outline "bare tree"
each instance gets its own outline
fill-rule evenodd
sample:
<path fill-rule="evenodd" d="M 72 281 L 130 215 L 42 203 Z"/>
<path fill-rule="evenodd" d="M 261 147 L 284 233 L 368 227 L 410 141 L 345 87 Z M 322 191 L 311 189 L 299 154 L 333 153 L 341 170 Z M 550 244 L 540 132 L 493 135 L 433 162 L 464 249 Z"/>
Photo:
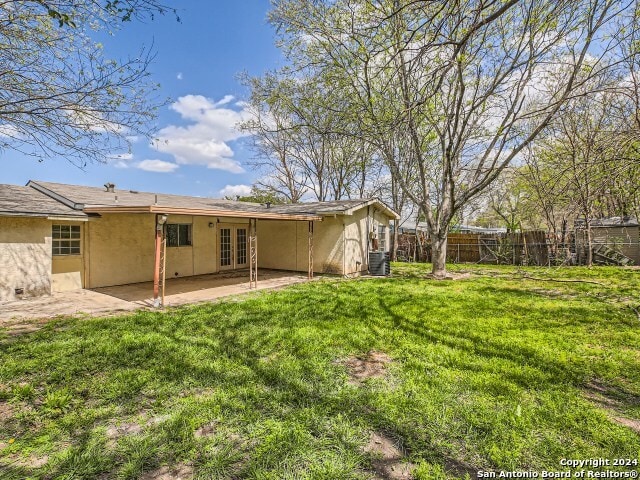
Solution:
<path fill-rule="evenodd" d="M 268 188 L 296 202 L 305 194 L 321 201 L 365 196 L 368 186 L 368 174 L 371 168 L 375 149 L 363 139 L 341 132 L 342 125 L 338 125 L 338 118 L 332 112 L 331 101 L 336 102 L 329 91 L 317 91 L 317 83 L 312 79 L 292 79 L 274 74 L 269 74 L 262 78 L 245 78 L 245 82 L 252 90 L 249 109 L 250 118 L 239 127 L 253 134 L 253 145 L 256 156 L 253 162 L 256 167 L 265 172 L 265 177 L 259 182 L 260 186 Z"/>
<path fill-rule="evenodd" d="M 247 109 L 251 117 L 238 127 L 252 134 L 252 145 L 255 155 L 252 163 L 255 168 L 263 173 L 263 178 L 257 181 L 257 186 L 282 196 L 290 203 L 298 203 L 306 191 L 306 177 L 294 154 L 295 143 L 293 139 L 296 128 L 288 111 L 284 109 L 273 95 L 273 89 L 277 87 L 278 79 L 271 75 L 266 76 L 262 79 L 249 77 L 245 75 L 242 79 L 245 84 L 251 88 L 251 97 Z"/>
<path fill-rule="evenodd" d="M 619 182 L 618 178 L 622 171 L 628 170 L 629 166 L 626 162 L 619 162 L 627 148 L 621 140 L 624 134 L 624 126 L 617 120 L 615 115 L 617 94 L 613 88 L 571 99 L 563 108 L 558 118 L 551 123 L 544 134 L 538 140 L 538 163 L 543 163 L 545 168 L 555 180 L 557 189 L 567 196 L 577 212 L 584 218 L 584 229 L 586 245 L 585 257 L 587 266 L 592 265 L 592 245 L 591 224 L 598 211 L 602 212 L 612 192 L 612 186 Z"/>
<path fill-rule="evenodd" d="M 107 155 L 129 146 L 129 138 L 134 135 L 150 135 L 149 121 L 163 102 L 153 96 L 157 86 L 150 80 L 148 68 L 153 57 L 147 48 L 133 56 L 120 60 L 106 58 L 101 44 L 92 40 L 93 30 L 108 29 L 113 32 L 129 20 L 148 17 L 170 10 L 154 0 L 92 1 L 36 0 L 14 1 L 0 1 L 0 63 L 3 67 L 0 73 L 0 146 L 42 159 L 52 156 L 61 156 L 81 167 L 91 161 L 103 161 Z"/>
<path fill-rule="evenodd" d="M 392 160 L 388 165 L 408 197 L 421 208 L 431 232 L 434 276 L 441 277 L 446 273 L 446 245 L 449 226 L 456 213 L 491 184 L 552 121 L 564 104 L 589 80 L 616 66 L 618 61 L 611 58 L 624 32 L 612 23 L 631 10 L 634 2 L 607 0 L 571 1 L 526 0 L 491 1 L 339 0 L 330 2 L 281 0 L 277 4 L 271 19 L 283 33 L 282 42 L 299 75 L 302 70 L 309 75 L 328 79 L 344 100 L 343 111 L 359 117 L 359 133 L 384 150 L 390 132 L 403 128 L 409 136 L 417 181 L 408 184 L 399 173 L 401 164 Z"/>

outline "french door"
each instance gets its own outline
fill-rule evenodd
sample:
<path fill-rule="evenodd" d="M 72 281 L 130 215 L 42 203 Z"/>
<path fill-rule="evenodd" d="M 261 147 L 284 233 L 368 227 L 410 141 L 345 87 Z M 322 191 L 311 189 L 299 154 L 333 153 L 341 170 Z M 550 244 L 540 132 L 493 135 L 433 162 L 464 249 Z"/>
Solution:
<path fill-rule="evenodd" d="M 219 224 L 219 233 L 218 237 L 219 251 L 219 270 L 228 270 L 244 268 L 248 267 L 248 226 L 230 225 Z"/>

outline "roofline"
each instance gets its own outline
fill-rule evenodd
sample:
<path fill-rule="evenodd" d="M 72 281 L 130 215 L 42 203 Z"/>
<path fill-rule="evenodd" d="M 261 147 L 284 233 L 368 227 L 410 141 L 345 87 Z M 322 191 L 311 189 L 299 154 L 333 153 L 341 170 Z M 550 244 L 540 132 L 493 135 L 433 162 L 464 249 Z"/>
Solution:
<path fill-rule="evenodd" d="M 322 221 L 322 216 L 310 214 L 286 214 L 262 212 L 253 212 L 249 211 L 233 212 L 226 210 L 206 209 L 171 207 L 165 207 L 157 205 L 143 206 L 107 206 L 89 205 L 82 210 L 87 213 L 153 213 L 202 216 L 232 217 L 241 218 L 273 219 L 274 220 L 295 220 Z"/>
<path fill-rule="evenodd" d="M 29 180 L 29 182 L 25 185 L 33 188 L 43 194 L 53 199 L 58 201 L 66 206 L 75 210 L 82 210 L 84 206 L 83 204 L 73 202 L 73 201 L 33 181 L 34 180 Z"/>
<path fill-rule="evenodd" d="M 391 209 L 383 202 L 378 198 L 373 198 L 351 207 L 343 212 L 342 213 L 346 215 L 351 215 L 357 210 L 361 208 L 376 204 L 382 208 L 380 209 L 390 217 L 394 219 L 399 219 L 400 215 Z M 335 213 L 328 213 L 332 215 Z"/>
<path fill-rule="evenodd" d="M 58 219 L 82 221 L 87 221 L 87 216 L 83 214 L 66 215 L 62 213 L 53 213 L 31 212 L 2 211 L 1 211 L 0 212 L 0 217 L 19 217 L 42 218 L 49 219 L 51 220 Z"/>

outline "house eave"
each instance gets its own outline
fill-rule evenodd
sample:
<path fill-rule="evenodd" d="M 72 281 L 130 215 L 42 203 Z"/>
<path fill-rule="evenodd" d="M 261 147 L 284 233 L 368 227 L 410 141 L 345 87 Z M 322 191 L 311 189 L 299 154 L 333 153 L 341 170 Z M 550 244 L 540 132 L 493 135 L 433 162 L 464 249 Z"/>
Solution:
<path fill-rule="evenodd" d="M 220 217 L 251 218 L 275 220 L 321 221 L 322 217 L 318 215 L 304 214 L 286 214 L 265 212 L 249 211 L 230 211 L 211 209 L 183 208 L 154 205 L 148 206 L 85 206 L 83 212 L 100 214 L 109 213 L 152 213 L 182 215 L 209 216 Z"/>
<path fill-rule="evenodd" d="M 374 198 L 357 205 L 348 209 L 343 212 L 343 214 L 348 215 L 352 215 L 356 211 L 364 207 L 374 205 L 381 211 L 385 214 L 392 219 L 396 220 L 400 218 L 400 215 L 385 205 L 383 202 L 376 198 Z"/>
<path fill-rule="evenodd" d="M 0 217 L 12 217 L 35 218 L 41 218 L 49 220 L 81 221 L 86 221 L 87 217 L 83 215 L 79 214 L 72 215 L 56 214 L 37 212 L 4 211 L 0 211 Z"/>

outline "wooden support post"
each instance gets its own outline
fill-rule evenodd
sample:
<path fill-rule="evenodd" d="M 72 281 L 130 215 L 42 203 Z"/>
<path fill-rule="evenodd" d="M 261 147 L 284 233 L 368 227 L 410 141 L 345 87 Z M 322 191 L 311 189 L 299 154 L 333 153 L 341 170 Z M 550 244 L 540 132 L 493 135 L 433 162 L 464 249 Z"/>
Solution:
<path fill-rule="evenodd" d="M 165 296 L 166 274 L 166 238 L 162 238 L 161 256 L 162 260 L 161 265 L 161 273 L 160 277 L 161 285 L 161 306 L 165 306 Z"/>
<path fill-rule="evenodd" d="M 164 305 L 165 292 L 166 250 L 166 240 L 164 234 L 164 225 L 169 217 L 165 214 L 156 214 L 155 223 L 155 227 L 156 231 L 155 236 L 155 251 L 154 274 L 153 305 L 157 308 Z"/>
<path fill-rule="evenodd" d="M 249 222 L 249 253 L 250 275 L 250 288 L 257 288 L 258 269 L 257 262 L 257 219 L 251 218 Z"/>
<path fill-rule="evenodd" d="M 308 279 L 313 279 L 313 273 L 314 269 L 313 264 L 313 244 L 314 222 L 309 220 L 308 225 Z"/>
<path fill-rule="evenodd" d="M 164 228 L 159 215 L 156 215 L 155 230 L 155 253 L 154 272 L 153 301 L 153 305 L 156 309 L 161 306 L 159 295 L 160 291 L 160 277 L 162 261 L 163 232 Z"/>

